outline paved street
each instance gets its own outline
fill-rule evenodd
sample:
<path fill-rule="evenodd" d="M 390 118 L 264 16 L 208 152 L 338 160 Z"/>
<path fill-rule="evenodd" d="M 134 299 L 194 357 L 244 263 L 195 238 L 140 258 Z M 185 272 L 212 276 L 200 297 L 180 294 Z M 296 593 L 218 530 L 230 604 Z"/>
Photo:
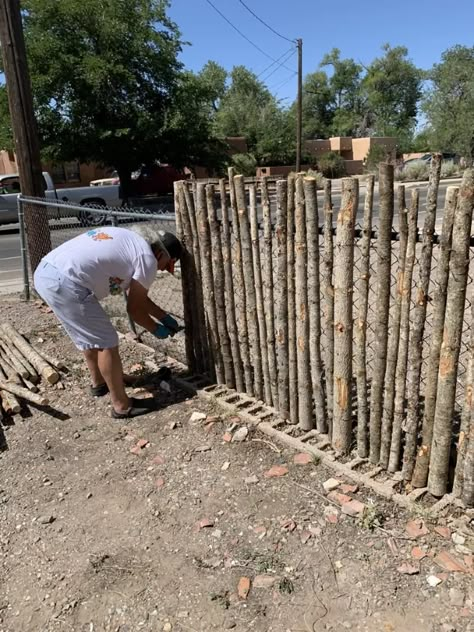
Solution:
<path fill-rule="evenodd" d="M 15 224 L 6 226 L 0 226 L 0 294 L 21 291 L 22 287 L 22 276 L 18 228 Z M 53 246 L 56 246 L 84 230 L 75 219 L 70 218 L 53 223 L 52 238 Z M 443 182 L 440 186 L 438 198 L 438 208 L 437 229 L 440 230 L 446 192 L 448 186 L 455 182 Z M 424 217 L 424 206 L 427 184 L 419 184 L 420 194 L 420 204 L 419 225 L 422 225 Z M 358 222 L 362 221 L 365 188 L 361 187 L 361 191 L 359 208 L 357 216 Z M 341 200 L 341 191 L 333 191 L 333 198 L 334 206 L 336 213 Z M 378 219 L 378 194 L 377 189 L 374 196 L 374 223 L 376 226 Z M 411 184 L 407 188 L 407 202 L 409 200 Z M 322 195 L 318 194 L 318 200 L 322 206 Z M 150 210 L 156 210 L 152 204 Z"/>

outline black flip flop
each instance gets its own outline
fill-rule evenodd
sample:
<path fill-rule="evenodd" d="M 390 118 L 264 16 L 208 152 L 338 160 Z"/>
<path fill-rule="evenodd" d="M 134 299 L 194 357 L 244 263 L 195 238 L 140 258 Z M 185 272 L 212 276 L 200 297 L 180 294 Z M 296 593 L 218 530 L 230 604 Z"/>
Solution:
<path fill-rule="evenodd" d="M 131 404 L 130 408 L 124 412 L 118 412 L 113 409 L 111 414 L 114 419 L 127 419 L 147 414 L 156 410 L 157 403 L 154 398 L 144 399 L 130 398 Z"/>
<path fill-rule="evenodd" d="M 89 391 L 92 396 L 97 397 L 101 397 L 106 395 L 109 391 L 109 389 L 106 383 L 102 384 L 94 387 L 95 386 L 90 386 Z"/>

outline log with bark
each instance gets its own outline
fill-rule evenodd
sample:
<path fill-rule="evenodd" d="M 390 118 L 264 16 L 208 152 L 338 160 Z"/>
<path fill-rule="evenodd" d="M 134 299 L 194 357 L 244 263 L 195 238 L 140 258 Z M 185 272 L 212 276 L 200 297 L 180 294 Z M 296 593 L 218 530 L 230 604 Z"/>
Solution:
<path fill-rule="evenodd" d="M 298 421 L 298 386 L 297 363 L 296 336 L 295 290 L 295 179 L 291 174 L 288 178 L 287 199 L 287 285 L 288 307 L 288 362 L 289 384 L 289 421 L 295 425 Z"/>
<path fill-rule="evenodd" d="M 324 235 L 322 265 L 321 283 L 324 300 L 324 313 L 323 326 L 326 338 L 326 343 L 324 363 L 324 367 L 326 386 L 326 396 L 328 423 L 328 430 L 329 436 L 332 436 L 333 402 L 333 390 L 334 352 L 334 298 L 333 275 L 333 259 L 334 255 L 333 234 L 333 210 L 331 190 L 332 185 L 331 180 L 327 179 L 324 182 Z"/>
<path fill-rule="evenodd" d="M 0 381 L 0 391 L 5 391 L 29 402 L 31 402 L 41 406 L 45 406 L 48 405 L 49 401 L 46 397 L 40 394 L 32 393 L 27 389 L 12 382 L 6 381 Z"/>
<path fill-rule="evenodd" d="M 35 368 L 49 384 L 55 384 L 59 379 L 59 373 L 49 364 L 42 357 L 10 324 L 5 324 L 1 327 L 2 337 L 5 338 L 17 348 L 22 354 Z"/>
<path fill-rule="evenodd" d="M 279 411 L 284 419 L 289 419 L 289 389 L 288 344 L 288 297 L 287 238 L 287 180 L 278 180 L 277 185 L 277 207 L 276 230 L 277 253 L 276 270 L 276 332 L 275 341 L 277 349 L 278 375 L 278 399 Z"/>

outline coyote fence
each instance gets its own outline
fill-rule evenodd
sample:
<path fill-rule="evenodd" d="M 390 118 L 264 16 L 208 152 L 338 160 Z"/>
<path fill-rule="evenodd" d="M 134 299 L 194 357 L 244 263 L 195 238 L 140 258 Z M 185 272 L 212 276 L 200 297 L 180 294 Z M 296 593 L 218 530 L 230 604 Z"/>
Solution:
<path fill-rule="evenodd" d="M 466 170 L 460 187 L 448 186 L 444 208 L 437 208 L 441 155 L 432 158 L 426 201 L 422 202 L 418 189 L 394 184 L 394 166 L 381 164 L 378 183 L 369 175 L 363 193 L 356 178 L 343 178 L 340 206 L 336 209 L 330 181 L 319 192 L 314 178 L 301 173 L 271 183 L 266 179 L 249 182 L 229 169 L 229 179 L 212 183 L 183 181 L 175 184 L 176 229 L 186 249 L 182 263 L 183 307 L 187 324 L 186 353 L 188 368 L 273 406 L 293 427 L 294 437 L 313 430 L 327 436 L 338 459 L 349 460 L 354 454 L 396 475 L 402 486 L 424 488 L 436 499 L 451 491 L 471 507 L 474 503 L 474 434 L 473 405 L 474 355 L 473 246 L 471 230 L 474 201 L 474 170 Z M 437 217 L 442 217 L 441 233 L 435 233 Z M 359 202 L 363 202 L 363 216 L 358 216 Z"/>

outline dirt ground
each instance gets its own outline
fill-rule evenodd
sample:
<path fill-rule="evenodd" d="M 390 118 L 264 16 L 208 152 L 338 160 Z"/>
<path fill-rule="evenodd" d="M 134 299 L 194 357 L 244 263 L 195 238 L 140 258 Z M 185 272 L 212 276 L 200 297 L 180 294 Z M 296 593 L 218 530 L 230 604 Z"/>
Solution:
<path fill-rule="evenodd" d="M 360 630 L 370 632 L 457 632 L 474 630 L 474 604 L 472 515 L 450 514 L 433 522 L 421 511 L 413 516 L 361 490 L 346 492 L 369 506 L 362 520 L 343 514 L 325 498 L 323 484 L 332 473 L 314 462 L 295 464 L 295 454 L 271 443 L 251 429 L 244 442 L 224 442 L 224 432 L 238 429 L 237 421 L 174 388 L 170 394 L 160 392 L 161 410 L 126 424 L 112 420 L 108 398 L 93 401 L 87 394 L 88 380 L 80 358 L 51 315 L 11 298 L 0 303 L 2 321 L 10 321 L 43 349 L 65 359 L 70 370 L 62 379 L 66 390 L 47 387 L 54 411 L 35 409 L 3 428 L 0 458 L 0 632 L 100 631 L 109 632 L 161 631 L 202 632 L 213 630 L 292 632 Z M 126 369 L 153 356 L 126 341 L 121 349 Z M 464 562 L 462 572 L 447 572 L 435 561 L 440 553 L 455 555 Z M 289 472 L 279 477 L 264 476 L 274 465 L 287 466 Z M 423 535 L 408 534 L 406 526 L 412 520 Z M 206 420 L 189 420 L 197 410 L 207 415 Z M 136 446 L 139 439 L 149 442 L 142 448 Z"/>

